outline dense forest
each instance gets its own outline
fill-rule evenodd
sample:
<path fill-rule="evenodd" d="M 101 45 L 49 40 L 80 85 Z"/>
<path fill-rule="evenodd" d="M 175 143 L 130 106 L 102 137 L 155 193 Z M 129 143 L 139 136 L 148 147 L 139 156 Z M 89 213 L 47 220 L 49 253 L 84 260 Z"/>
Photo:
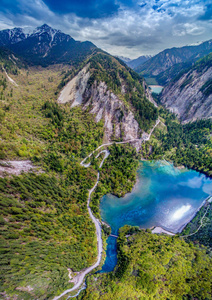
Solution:
<path fill-rule="evenodd" d="M 88 278 L 88 288 L 80 294 L 79 299 L 94 300 L 118 299 L 122 300 L 133 299 L 171 299 L 175 300 L 196 299 L 212 299 L 212 264 L 211 259 L 206 253 L 205 249 L 201 249 L 195 246 L 191 243 L 189 244 L 177 237 L 172 237 L 164 235 L 152 235 L 149 230 L 143 231 L 135 227 L 125 226 L 119 230 L 118 245 L 118 264 L 114 272 L 102 274 L 95 274 Z"/>
<path fill-rule="evenodd" d="M 0 102 L 1 122 L 0 156 L 2 160 L 13 159 L 20 160 L 31 159 L 36 167 L 31 173 L 14 176 L 5 176 L 0 179 L 0 199 L 1 211 L 0 228 L 1 232 L 0 243 L 1 268 L 0 291 L 12 296 L 17 295 L 18 299 L 44 299 L 51 298 L 73 284 L 69 283 L 68 268 L 78 271 L 90 265 L 95 261 L 97 253 L 96 244 L 95 227 L 88 214 L 86 205 L 88 194 L 88 189 L 92 187 L 96 179 L 96 171 L 93 167 L 86 169 L 80 166 L 79 161 L 103 142 L 103 124 L 95 122 L 91 115 L 76 108 L 71 111 L 69 107 L 59 107 L 54 101 L 55 97 L 54 92 L 61 79 L 64 69 L 51 68 L 40 70 L 36 69 L 22 70 L 15 77 L 21 88 L 13 88 L 13 95 L 10 94 L 11 85 L 0 87 L 3 95 L 4 100 Z M 5 75 L 1 74 L 4 81 Z"/>
<path fill-rule="evenodd" d="M 185 239 L 188 242 L 192 241 L 193 243 L 206 246 L 208 250 L 208 253 L 212 254 L 212 203 L 208 202 L 206 202 L 198 212 L 194 218 L 186 226 L 181 234 L 182 236 L 186 236 Z"/>
<path fill-rule="evenodd" d="M 115 195 L 118 197 L 122 197 L 127 193 L 131 191 L 136 181 L 136 171 L 139 163 L 137 154 L 135 150 L 132 146 L 128 145 L 116 145 L 114 144 L 108 148 L 110 152 L 109 156 L 100 170 L 100 181 L 91 198 L 91 202 L 90 206 L 95 214 L 100 218 L 99 211 L 99 204 L 101 199 L 105 194 L 110 193 Z M 95 165 L 95 159 L 93 163 Z"/>
<path fill-rule="evenodd" d="M 83 125 L 75 109 L 75 118 L 66 113 L 54 104 L 48 102 L 43 105 L 41 114 L 50 121 L 44 132 L 38 134 L 44 137 L 40 138 L 46 146 L 45 152 L 33 156 L 32 160 L 41 168 L 43 172 L 25 174 L 18 176 L 0 178 L 0 195 L 2 215 L 1 222 L 1 266 L 4 271 L 1 276 L 1 292 L 6 291 L 10 294 L 14 294 L 18 288 L 22 298 L 29 294 L 24 289 L 25 284 L 30 285 L 33 289 L 31 296 L 41 299 L 49 298 L 70 285 L 68 281 L 68 268 L 78 271 L 92 264 L 96 257 L 96 245 L 95 228 L 87 213 L 87 205 L 88 189 L 92 187 L 96 179 L 96 172 L 93 168 L 86 169 L 80 166 L 75 156 L 77 151 L 82 158 L 87 152 L 94 149 L 102 137 L 102 126 L 94 122 L 89 115 L 83 114 Z M 71 135 L 73 144 L 67 144 Z M 65 120 L 67 125 L 61 125 Z M 70 130 L 66 132 L 66 126 Z M 90 135 L 92 134 L 94 145 Z"/>
<path fill-rule="evenodd" d="M 154 159 L 166 159 L 174 162 L 175 165 L 182 165 L 199 171 L 211 176 L 212 174 L 212 144 L 211 139 L 212 127 L 212 123 L 210 119 L 206 120 L 198 120 L 194 122 L 183 125 L 179 123 L 175 115 L 168 112 L 164 109 L 160 107 L 159 113 L 165 123 L 165 127 L 154 130 L 155 138 L 143 145 L 143 154 L 145 158 Z"/>
<path fill-rule="evenodd" d="M 91 168 L 86 169 L 78 163 L 103 142 L 104 133 L 102 120 L 96 124 L 92 115 L 78 107 L 71 109 L 68 105 L 60 106 L 55 102 L 58 89 L 61 79 L 73 75 L 72 69 L 62 66 L 53 66 L 45 69 L 34 68 L 22 69 L 13 77 L 20 87 L 11 89 L 11 85 L 6 80 L 5 73 L 1 73 L 2 83 L 0 90 L 3 101 L 0 101 L 0 119 L 1 125 L 0 138 L 0 156 L 4 167 L 4 160 L 23 160 L 30 159 L 36 168 L 31 173 L 9 176 L 4 175 L 0 180 L 0 202 L 2 214 L 0 221 L 1 235 L 0 239 L 1 259 L 1 293 L 5 292 L 13 298 L 15 294 L 18 299 L 44 299 L 51 298 L 74 284 L 69 282 L 68 270 L 78 271 L 92 264 L 97 256 L 95 228 L 88 215 L 87 204 L 88 190 L 94 185 L 98 168 L 97 161 L 93 160 Z M 112 145 L 110 149 L 109 162 L 101 169 L 102 180 L 99 193 L 93 197 L 99 198 L 105 191 L 120 195 L 131 190 L 135 182 L 135 177 L 138 160 L 135 149 L 129 146 L 118 146 Z M 98 207 L 94 200 L 92 208 L 98 212 Z M 112 169 L 110 163 L 114 164 Z"/>

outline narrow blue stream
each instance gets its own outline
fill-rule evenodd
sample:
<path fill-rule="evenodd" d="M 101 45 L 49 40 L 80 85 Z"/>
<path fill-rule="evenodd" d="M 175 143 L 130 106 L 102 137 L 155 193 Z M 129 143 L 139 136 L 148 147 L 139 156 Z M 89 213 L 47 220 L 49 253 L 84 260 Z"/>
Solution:
<path fill-rule="evenodd" d="M 102 220 L 109 224 L 112 230 L 112 234 L 118 234 L 119 228 L 127 224 L 144 228 L 150 228 L 154 226 L 160 226 L 175 233 L 180 231 L 183 225 L 188 222 L 199 207 L 208 195 L 212 194 L 212 181 L 203 174 L 192 170 L 184 169 L 180 170 L 167 162 L 161 161 L 148 162 L 142 162 L 137 172 L 138 177 L 138 181 L 133 191 L 122 198 L 118 198 L 112 195 L 105 195 L 102 199 L 100 206 Z M 116 238 L 110 236 L 107 241 L 107 256 L 101 272 L 108 272 L 113 270 L 117 262 Z"/>

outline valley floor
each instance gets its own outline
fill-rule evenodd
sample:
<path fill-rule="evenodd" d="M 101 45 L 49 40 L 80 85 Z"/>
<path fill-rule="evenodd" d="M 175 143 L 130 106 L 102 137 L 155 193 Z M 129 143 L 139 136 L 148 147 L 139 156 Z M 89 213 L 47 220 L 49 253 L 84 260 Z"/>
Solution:
<path fill-rule="evenodd" d="M 94 223 L 96 228 L 97 244 L 98 254 L 97 258 L 97 262 L 93 265 L 84 270 L 80 271 L 78 275 L 72 281 L 76 284 L 70 289 L 66 290 L 58 296 L 54 297 L 54 299 L 52 300 L 57 300 L 64 296 L 65 295 L 78 289 L 82 284 L 86 275 L 99 266 L 101 260 L 103 249 L 102 237 L 101 232 L 101 225 L 98 219 L 96 219 L 91 210 L 89 204 L 90 206 L 91 195 L 98 185 L 100 173 L 98 172 L 97 176 L 97 180 L 95 184 L 92 189 L 89 190 L 89 193 L 87 202 L 87 206 L 90 217 Z M 136 140 L 131 140 L 120 142 L 111 142 L 100 146 L 88 155 L 80 164 L 86 168 L 90 166 L 90 163 L 86 164 L 86 160 L 92 156 L 97 151 L 103 147 L 105 147 L 114 144 L 124 144 L 136 141 L 138 141 L 138 139 L 134 139 Z M 143 139 L 139 140 L 141 143 L 150 139 L 153 132 L 156 126 L 159 124 L 160 120 L 157 120 L 156 123 L 151 130 L 148 136 L 146 136 Z M 99 166 L 99 168 L 101 168 L 105 160 L 109 155 L 109 151 L 105 150 L 103 150 L 97 154 L 96 159 L 101 153 L 105 153 L 105 154 Z"/>

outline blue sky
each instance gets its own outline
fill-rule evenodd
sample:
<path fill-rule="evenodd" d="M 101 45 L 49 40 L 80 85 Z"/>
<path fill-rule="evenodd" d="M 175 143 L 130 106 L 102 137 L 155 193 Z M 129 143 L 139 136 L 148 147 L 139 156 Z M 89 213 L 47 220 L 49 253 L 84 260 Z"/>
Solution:
<path fill-rule="evenodd" d="M 0 0 L 0 29 L 31 26 L 36 27 L 45 23 L 70 35 L 77 40 L 87 40 L 91 41 L 99 47 L 109 52 L 114 55 L 121 55 L 133 58 L 145 54 L 155 54 L 164 49 L 176 46 L 182 46 L 208 40 L 212 38 L 212 0 L 206 0 L 202 1 L 196 0 L 139 0 L 66 0 Z"/>

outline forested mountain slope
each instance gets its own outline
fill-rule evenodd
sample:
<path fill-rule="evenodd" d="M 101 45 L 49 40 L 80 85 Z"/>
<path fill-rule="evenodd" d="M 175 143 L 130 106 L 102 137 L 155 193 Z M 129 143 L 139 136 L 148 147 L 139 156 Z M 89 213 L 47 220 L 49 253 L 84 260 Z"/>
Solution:
<path fill-rule="evenodd" d="M 8 74 L 18 85 L 14 86 L 8 79 L 3 69 L 0 69 L 0 122 L 1 126 L 0 139 L 0 160 L 1 168 L 7 167 L 13 170 L 9 160 L 25 161 L 29 159 L 35 168 L 31 172 L 17 176 L 10 176 L 1 171 L 0 184 L 0 203 L 2 215 L 0 222 L 1 238 L 0 236 L 1 264 L 2 270 L 0 288 L 1 295 L 13 299 L 51 299 L 73 285 L 68 276 L 69 268 L 75 272 L 92 265 L 95 261 L 97 254 L 95 228 L 88 214 L 87 207 L 88 190 L 94 185 L 97 175 L 96 166 L 92 165 L 89 169 L 82 167 L 79 162 L 104 141 L 105 128 L 103 120 L 95 120 L 97 113 L 91 111 L 92 102 L 88 105 L 87 109 L 82 109 L 84 101 L 82 106 L 70 107 L 70 103 L 57 105 L 56 101 L 63 86 L 80 72 L 81 68 L 77 69 L 69 65 L 53 65 L 45 68 L 25 66 L 23 68 L 16 63 L 16 58 L 10 59 L 11 52 L 5 49 L 1 54 L 1 63 L 4 68 L 8 62 L 12 64 L 7 69 Z M 82 63 L 82 67 L 89 65 L 90 74 L 84 100 L 87 104 L 91 100 L 90 93 L 103 82 L 107 87 L 106 93 L 111 97 L 108 106 L 113 105 L 113 97 L 118 97 L 119 109 L 123 111 L 124 117 L 136 113 L 136 104 L 141 108 L 142 114 L 138 113 L 134 121 L 141 124 L 141 133 L 151 127 L 157 117 L 157 109 L 146 97 L 145 91 L 146 87 L 136 73 L 130 73 L 126 67 L 110 56 L 101 53 Z M 121 157 L 120 164 L 115 165 L 115 169 L 107 172 L 108 191 L 118 195 L 122 193 L 129 192 L 136 180 L 134 172 L 137 165 L 135 162 L 136 156 L 135 150 L 129 146 L 125 152 L 121 145 L 118 151 L 111 151 L 111 159 L 117 160 Z M 109 184 L 114 172 L 118 181 L 122 180 L 122 187 L 121 191 L 113 184 Z M 128 168 L 123 170 L 124 165 L 121 161 L 126 158 L 128 162 Z M 126 84 L 126 91 L 121 94 L 122 83 Z M 123 117 L 117 110 L 118 119 Z M 111 135 L 110 140 L 118 139 Z M 13 72 L 12 65 L 17 71 Z M 137 86 L 136 91 L 133 84 Z M 124 178 L 119 177 L 124 174 Z"/>
<path fill-rule="evenodd" d="M 212 52 L 209 55 L 199 60 L 191 67 L 182 72 L 171 81 L 163 90 L 161 96 L 161 103 L 167 108 L 173 112 L 177 114 L 181 121 L 187 122 L 192 121 L 197 119 L 208 118 L 212 118 Z"/>
<path fill-rule="evenodd" d="M 84 109 L 95 115 L 96 122 L 104 120 L 105 133 L 107 141 L 114 140 L 128 140 L 141 138 L 144 132 L 149 130 L 156 122 L 158 114 L 153 100 L 143 79 L 130 69 L 109 55 L 101 53 L 98 53 L 88 60 L 85 65 L 74 78 L 70 81 L 66 78 L 64 83 L 68 82 L 59 95 L 58 100 L 59 103 L 70 103 L 72 107 L 81 104 Z M 139 144 L 136 149 L 140 149 Z"/>
<path fill-rule="evenodd" d="M 185 61 L 187 62 L 178 63 L 170 67 L 164 71 L 158 74 L 158 75 L 153 77 L 159 85 L 165 86 L 167 84 L 173 79 L 180 73 L 184 70 L 185 70 L 191 67 L 193 63 L 192 61 Z"/>
<path fill-rule="evenodd" d="M 138 67 L 148 61 L 151 57 L 150 55 L 141 55 L 143 56 L 139 56 L 138 58 L 131 60 L 128 62 L 125 63 L 130 67 L 135 70 Z"/>
<path fill-rule="evenodd" d="M 197 46 L 188 46 L 177 48 L 166 49 L 153 57 L 143 64 L 135 69 L 135 71 L 141 74 L 146 77 L 154 77 L 159 78 L 159 83 L 164 83 L 160 81 L 159 73 L 160 74 L 164 72 L 163 77 L 167 76 L 165 80 L 169 81 L 170 75 L 173 72 L 171 68 L 175 65 L 180 64 L 182 69 L 184 63 L 190 62 L 192 63 L 196 61 L 202 57 L 208 54 L 212 51 L 212 39 Z M 170 69 L 170 74 L 166 74 L 165 71 Z"/>
<path fill-rule="evenodd" d="M 18 69 L 21 68 L 26 68 L 27 66 L 23 59 L 17 56 L 15 56 L 13 52 L 8 49 L 4 48 L 5 47 L 0 47 L 0 67 L 2 71 L 3 69 L 3 68 L 7 71 L 15 75 L 18 73 Z"/>

